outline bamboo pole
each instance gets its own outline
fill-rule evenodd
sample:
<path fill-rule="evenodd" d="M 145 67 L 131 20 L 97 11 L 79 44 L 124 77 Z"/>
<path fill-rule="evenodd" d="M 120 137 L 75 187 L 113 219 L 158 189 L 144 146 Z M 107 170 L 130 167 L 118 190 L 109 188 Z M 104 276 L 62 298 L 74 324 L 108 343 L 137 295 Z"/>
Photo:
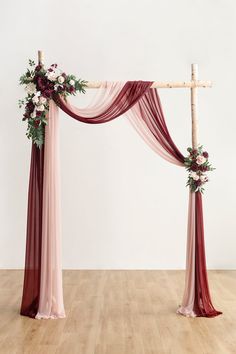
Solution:
<path fill-rule="evenodd" d="M 40 50 L 38 50 L 38 64 L 44 65 L 44 52 Z"/>
<path fill-rule="evenodd" d="M 183 81 L 163 82 L 157 82 L 157 81 L 153 83 L 152 88 L 190 88 L 191 90 L 197 88 L 208 88 L 212 87 L 212 82 L 210 81 L 197 80 L 197 77 L 193 76 L 191 81 Z M 101 81 L 88 81 L 86 85 L 86 88 L 92 88 L 96 89 L 100 88 L 103 84 L 103 82 Z M 42 50 L 38 50 L 38 63 L 44 65 L 44 53 Z M 192 64 L 192 66 L 196 66 L 197 68 L 197 64 Z"/>
<path fill-rule="evenodd" d="M 191 108 L 192 128 L 192 146 L 193 148 L 197 148 L 198 146 L 198 126 L 197 107 L 197 86 L 193 86 L 191 89 Z M 192 64 L 191 67 L 191 76 L 192 82 L 196 82 L 198 79 L 198 65 L 196 64 Z"/>
<path fill-rule="evenodd" d="M 192 81 L 186 81 L 166 82 L 154 82 L 151 87 L 154 88 L 197 88 L 195 87 L 202 88 L 208 88 L 212 87 L 212 82 L 210 81 L 194 80 L 190 80 Z M 88 89 L 89 88 L 93 88 L 96 89 L 101 87 L 103 83 L 104 82 L 98 81 L 88 81 L 86 85 Z"/>

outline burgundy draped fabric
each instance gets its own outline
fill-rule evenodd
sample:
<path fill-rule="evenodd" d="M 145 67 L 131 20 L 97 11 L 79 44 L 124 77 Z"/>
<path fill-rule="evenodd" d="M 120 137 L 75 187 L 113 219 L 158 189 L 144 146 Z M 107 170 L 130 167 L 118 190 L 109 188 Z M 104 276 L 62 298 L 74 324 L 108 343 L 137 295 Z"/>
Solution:
<path fill-rule="evenodd" d="M 120 92 L 110 106 L 104 110 L 101 114 L 89 117 L 84 117 L 78 114 L 72 109 L 66 105 L 65 101 L 58 95 L 54 95 L 54 100 L 59 107 L 66 113 L 75 119 L 85 123 L 94 124 L 99 124 L 108 122 L 120 116 L 130 109 L 145 93 L 149 89 L 153 82 L 137 81 L 128 81 L 123 87 Z"/>
<path fill-rule="evenodd" d="M 38 310 L 40 293 L 40 283 L 41 261 L 42 226 L 42 210 L 43 188 L 44 153 L 44 146 L 40 149 L 34 144 L 32 144 L 31 156 L 30 173 L 28 195 L 28 205 L 27 228 L 26 249 L 23 294 L 20 314 L 31 317 L 36 316 Z"/>
<path fill-rule="evenodd" d="M 143 120 L 144 123 L 148 130 L 166 153 L 172 157 L 177 160 L 183 165 L 184 161 L 184 157 L 178 149 L 174 143 L 169 133 L 168 129 L 166 125 L 164 116 L 160 100 L 158 93 L 156 89 L 149 89 L 140 99 L 135 106 L 128 112 L 128 116 L 131 111 L 132 116 L 130 120 Z"/>
<path fill-rule="evenodd" d="M 205 255 L 204 234 L 204 222 L 203 218 L 202 197 L 201 193 L 197 191 L 195 198 L 195 205 L 196 221 L 195 225 L 196 229 L 195 233 L 196 237 L 195 269 L 195 292 L 194 311 L 197 317 L 214 317 L 218 315 L 222 314 L 222 312 L 215 310 L 211 300 L 209 289 L 207 276 L 206 259 Z"/>

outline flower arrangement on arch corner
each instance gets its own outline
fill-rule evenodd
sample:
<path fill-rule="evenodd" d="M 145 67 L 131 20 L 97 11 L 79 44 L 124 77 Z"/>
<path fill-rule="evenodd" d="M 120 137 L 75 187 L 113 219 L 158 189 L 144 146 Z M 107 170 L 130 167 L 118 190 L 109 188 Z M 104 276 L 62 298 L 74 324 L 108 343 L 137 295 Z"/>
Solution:
<path fill-rule="evenodd" d="M 47 69 L 41 64 L 36 65 L 33 60 L 29 60 L 29 64 L 30 68 L 20 77 L 20 85 L 25 85 L 25 89 L 27 94 L 25 98 L 18 101 L 19 107 L 24 107 L 23 121 L 27 121 L 27 137 L 33 141 L 39 148 L 44 144 L 44 136 L 45 126 L 47 123 L 47 115 L 49 108 L 49 101 L 55 93 L 61 95 L 65 98 L 70 95 L 74 95 L 78 92 L 85 93 L 86 81 L 77 78 L 73 75 L 68 75 L 59 69 L 58 68 L 57 64 L 53 64 Z"/>
<path fill-rule="evenodd" d="M 190 153 L 189 154 L 185 159 L 184 164 L 188 172 L 188 178 L 186 186 L 189 186 L 191 191 L 194 192 L 199 192 L 203 193 L 204 191 L 204 186 L 209 180 L 207 175 L 206 172 L 211 171 L 213 171 L 215 168 L 212 167 L 208 160 L 209 156 L 208 152 L 203 150 L 203 146 L 199 146 L 199 147 L 195 149 L 190 147 L 186 150 Z"/>

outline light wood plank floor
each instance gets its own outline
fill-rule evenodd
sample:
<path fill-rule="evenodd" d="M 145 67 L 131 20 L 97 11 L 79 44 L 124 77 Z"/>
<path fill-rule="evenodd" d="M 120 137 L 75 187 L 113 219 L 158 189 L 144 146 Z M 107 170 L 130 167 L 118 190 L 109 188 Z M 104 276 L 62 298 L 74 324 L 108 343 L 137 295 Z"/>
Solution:
<path fill-rule="evenodd" d="M 214 305 L 219 309 L 223 311 L 224 315 L 211 319 L 200 318 L 190 319 L 176 314 L 175 310 L 181 299 L 184 282 L 184 271 L 176 271 L 64 271 L 64 293 L 67 318 L 59 320 L 35 320 L 20 316 L 19 311 L 22 289 L 23 272 L 19 270 L 0 270 L 0 354 L 7 354 L 108 354 L 236 354 L 236 271 L 209 271 L 209 277 Z"/>

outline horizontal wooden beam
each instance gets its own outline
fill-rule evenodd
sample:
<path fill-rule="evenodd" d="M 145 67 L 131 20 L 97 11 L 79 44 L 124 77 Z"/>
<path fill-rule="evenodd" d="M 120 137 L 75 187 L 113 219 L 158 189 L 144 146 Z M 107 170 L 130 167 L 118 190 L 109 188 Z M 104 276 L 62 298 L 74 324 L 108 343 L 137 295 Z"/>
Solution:
<path fill-rule="evenodd" d="M 210 81 L 205 81 L 199 80 L 195 81 L 193 80 L 191 81 L 187 81 L 159 82 L 154 82 L 152 86 L 150 87 L 155 88 L 197 88 L 195 87 L 202 88 L 208 88 L 212 87 L 212 82 Z M 97 81 L 88 81 L 87 84 L 87 88 L 91 88 L 96 89 L 100 88 L 104 83 L 105 82 Z"/>
<path fill-rule="evenodd" d="M 155 88 L 204 88 L 208 88 L 212 87 L 212 82 L 210 81 L 194 80 L 190 80 L 192 81 L 183 81 L 163 82 L 154 82 L 152 86 L 150 87 Z M 87 84 L 87 88 L 91 88 L 96 89 L 100 88 L 104 83 L 105 82 L 99 81 L 88 81 Z M 39 64 L 44 64 L 44 52 L 40 50 L 38 52 L 38 60 Z"/>

